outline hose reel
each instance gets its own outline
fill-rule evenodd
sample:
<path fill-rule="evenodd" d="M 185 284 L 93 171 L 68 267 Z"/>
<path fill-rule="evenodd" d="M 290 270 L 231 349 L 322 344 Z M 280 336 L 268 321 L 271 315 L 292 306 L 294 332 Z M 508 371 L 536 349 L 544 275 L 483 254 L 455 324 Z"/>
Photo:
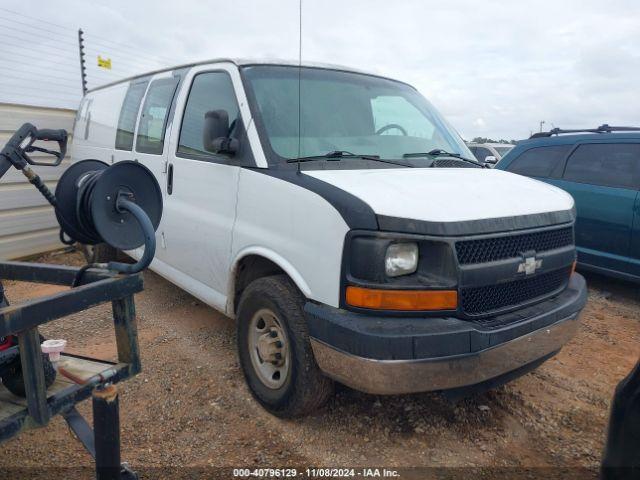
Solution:
<path fill-rule="evenodd" d="M 72 165 L 63 173 L 56 187 L 56 216 L 65 234 L 75 241 L 91 245 L 106 243 L 120 250 L 133 250 L 145 244 L 145 250 L 141 259 L 134 265 L 112 262 L 107 265 L 109 269 L 124 273 L 134 273 L 145 268 L 149 265 L 155 253 L 155 233 L 162 215 L 162 194 L 157 181 L 153 175 L 145 166 L 133 161 L 123 161 L 110 166 L 104 162 L 97 160 L 83 160 Z"/>
<path fill-rule="evenodd" d="M 13 166 L 23 174 L 38 190 L 54 208 L 61 229 L 60 240 L 67 244 L 78 242 L 91 245 L 106 243 L 120 250 L 133 250 L 145 244 L 144 255 L 134 265 L 115 262 L 87 265 L 81 269 L 74 285 L 79 282 L 85 270 L 92 267 L 105 268 L 122 273 L 137 273 L 149 266 L 155 254 L 155 233 L 162 215 L 162 194 L 156 178 L 145 166 L 133 161 L 123 161 L 110 166 L 100 160 L 85 160 L 74 163 L 61 176 L 54 195 L 36 172 L 31 169 L 30 165 L 59 166 L 66 154 L 68 135 L 65 130 L 38 129 L 30 123 L 24 123 L 12 136 L 0 152 L 0 178 Z M 32 152 L 38 152 L 53 156 L 55 160 L 46 162 L 38 161 L 28 155 Z M 59 150 L 55 151 L 34 145 L 36 141 L 57 142 Z M 65 239 L 65 234 L 70 238 L 68 243 Z"/>

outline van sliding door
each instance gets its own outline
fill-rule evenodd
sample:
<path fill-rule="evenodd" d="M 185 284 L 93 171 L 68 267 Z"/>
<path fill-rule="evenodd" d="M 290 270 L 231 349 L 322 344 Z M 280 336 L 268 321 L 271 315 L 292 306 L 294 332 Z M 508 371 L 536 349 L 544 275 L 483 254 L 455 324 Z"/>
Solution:
<path fill-rule="evenodd" d="M 167 150 L 168 128 L 172 114 L 172 107 L 177 88 L 180 82 L 180 77 L 176 76 L 154 79 L 149 85 L 138 120 L 135 136 L 134 159 L 149 168 L 157 180 L 163 192 L 163 199 L 166 203 Z M 158 246 L 162 245 L 164 241 L 164 215 L 156 234 Z M 165 262 L 164 252 L 162 248 L 157 248 L 156 257 L 160 261 Z"/>

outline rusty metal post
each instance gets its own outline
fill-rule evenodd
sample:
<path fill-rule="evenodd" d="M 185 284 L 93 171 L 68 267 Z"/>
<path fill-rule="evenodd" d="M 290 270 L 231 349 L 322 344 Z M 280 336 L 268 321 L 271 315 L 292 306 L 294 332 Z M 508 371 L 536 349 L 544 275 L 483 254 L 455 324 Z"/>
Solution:
<path fill-rule="evenodd" d="M 97 480 L 120 480 L 121 465 L 120 452 L 119 404 L 117 387 L 113 385 L 94 388 L 92 399 L 95 446 L 95 454 L 96 476 Z"/>
<path fill-rule="evenodd" d="M 130 372 L 133 376 L 141 371 L 141 364 L 138 346 L 135 301 L 132 295 L 127 297 L 113 301 L 112 304 L 115 332 L 119 362 L 130 364 Z"/>
<path fill-rule="evenodd" d="M 19 334 L 18 336 L 22 375 L 24 382 L 29 415 L 36 425 L 41 426 L 48 424 L 50 416 L 47 400 L 46 386 L 43 363 L 42 353 L 40 345 L 40 337 L 37 328 L 32 328 Z"/>
<path fill-rule="evenodd" d="M 40 337 L 37 328 L 31 328 L 18 335 L 19 348 L 22 374 L 25 385 L 25 393 L 29 414 L 35 425 L 40 426 L 46 425 L 50 418 L 50 414 L 47 402 L 46 385 L 44 374 L 44 369 L 40 344 Z M 9 303 L 4 294 L 4 288 L 0 281 L 0 308 L 8 307 Z M 19 311 L 13 315 L 22 315 Z"/>

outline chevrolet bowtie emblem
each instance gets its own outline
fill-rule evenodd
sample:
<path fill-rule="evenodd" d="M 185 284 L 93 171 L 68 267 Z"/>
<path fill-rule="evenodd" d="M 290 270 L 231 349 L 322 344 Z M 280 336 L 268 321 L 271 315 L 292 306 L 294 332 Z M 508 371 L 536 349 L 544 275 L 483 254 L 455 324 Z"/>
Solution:
<path fill-rule="evenodd" d="M 518 273 L 523 273 L 526 275 L 530 275 L 535 273 L 542 265 L 542 259 L 537 259 L 534 257 L 526 257 L 523 262 L 518 265 Z"/>

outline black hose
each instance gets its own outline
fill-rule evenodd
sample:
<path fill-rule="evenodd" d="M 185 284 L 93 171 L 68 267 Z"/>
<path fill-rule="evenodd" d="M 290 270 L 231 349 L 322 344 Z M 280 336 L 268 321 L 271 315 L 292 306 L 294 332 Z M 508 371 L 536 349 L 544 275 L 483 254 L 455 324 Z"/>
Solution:
<path fill-rule="evenodd" d="M 91 263 L 81 267 L 76 274 L 72 283 L 71 286 L 73 288 L 80 286 L 86 271 L 92 268 L 102 268 L 105 266 L 100 264 Z"/>
<path fill-rule="evenodd" d="M 143 232 L 145 249 L 142 256 L 136 263 L 132 264 L 117 262 L 109 262 L 106 266 L 108 270 L 124 274 L 133 274 L 138 273 L 148 267 L 151 263 L 155 255 L 156 246 L 155 231 L 151 222 L 145 211 L 138 205 L 122 196 L 117 199 L 117 208 L 129 212 L 136 220 L 139 224 Z M 91 263 L 80 268 L 76 274 L 72 284 L 72 288 L 78 287 L 81 283 L 87 271 L 92 268 L 101 269 L 105 268 L 105 264 Z"/>
<path fill-rule="evenodd" d="M 91 207 L 94 189 L 97 182 L 102 173 L 101 171 L 94 171 L 85 175 L 80 186 L 79 186 L 77 195 L 78 200 L 76 204 L 76 214 L 78 222 L 82 230 L 84 235 L 91 239 L 95 243 L 101 243 L 102 239 L 95 227 L 91 213 Z"/>
<path fill-rule="evenodd" d="M 74 239 L 70 238 L 65 238 L 65 232 L 63 228 L 61 227 L 59 231 L 59 239 L 62 244 L 70 246 L 75 244 L 76 242 Z"/>
<path fill-rule="evenodd" d="M 134 264 L 129 264 L 117 262 L 109 262 L 108 269 L 121 273 L 130 274 L 138 273 L 148 267 L 151 263 L 155 255 L 156 247 L 155 230 L 149 218 L 144 210 L 138 205 L 122 196 L 117 199 L 117 209 L 125 210 L 132 214 L 137 221 L 143 231 L 145 248 L 142 257 Z"/>
<path fill-rule="evenodd" d="M 25 176 L 31 184 L 35 186 L 36 188 L 55 209 L 57 206 L 57 201 L 55 195 L 50 191 L 46 185 L 42 180 L 31 168 L 27 166 L 22 171 Z"/>

